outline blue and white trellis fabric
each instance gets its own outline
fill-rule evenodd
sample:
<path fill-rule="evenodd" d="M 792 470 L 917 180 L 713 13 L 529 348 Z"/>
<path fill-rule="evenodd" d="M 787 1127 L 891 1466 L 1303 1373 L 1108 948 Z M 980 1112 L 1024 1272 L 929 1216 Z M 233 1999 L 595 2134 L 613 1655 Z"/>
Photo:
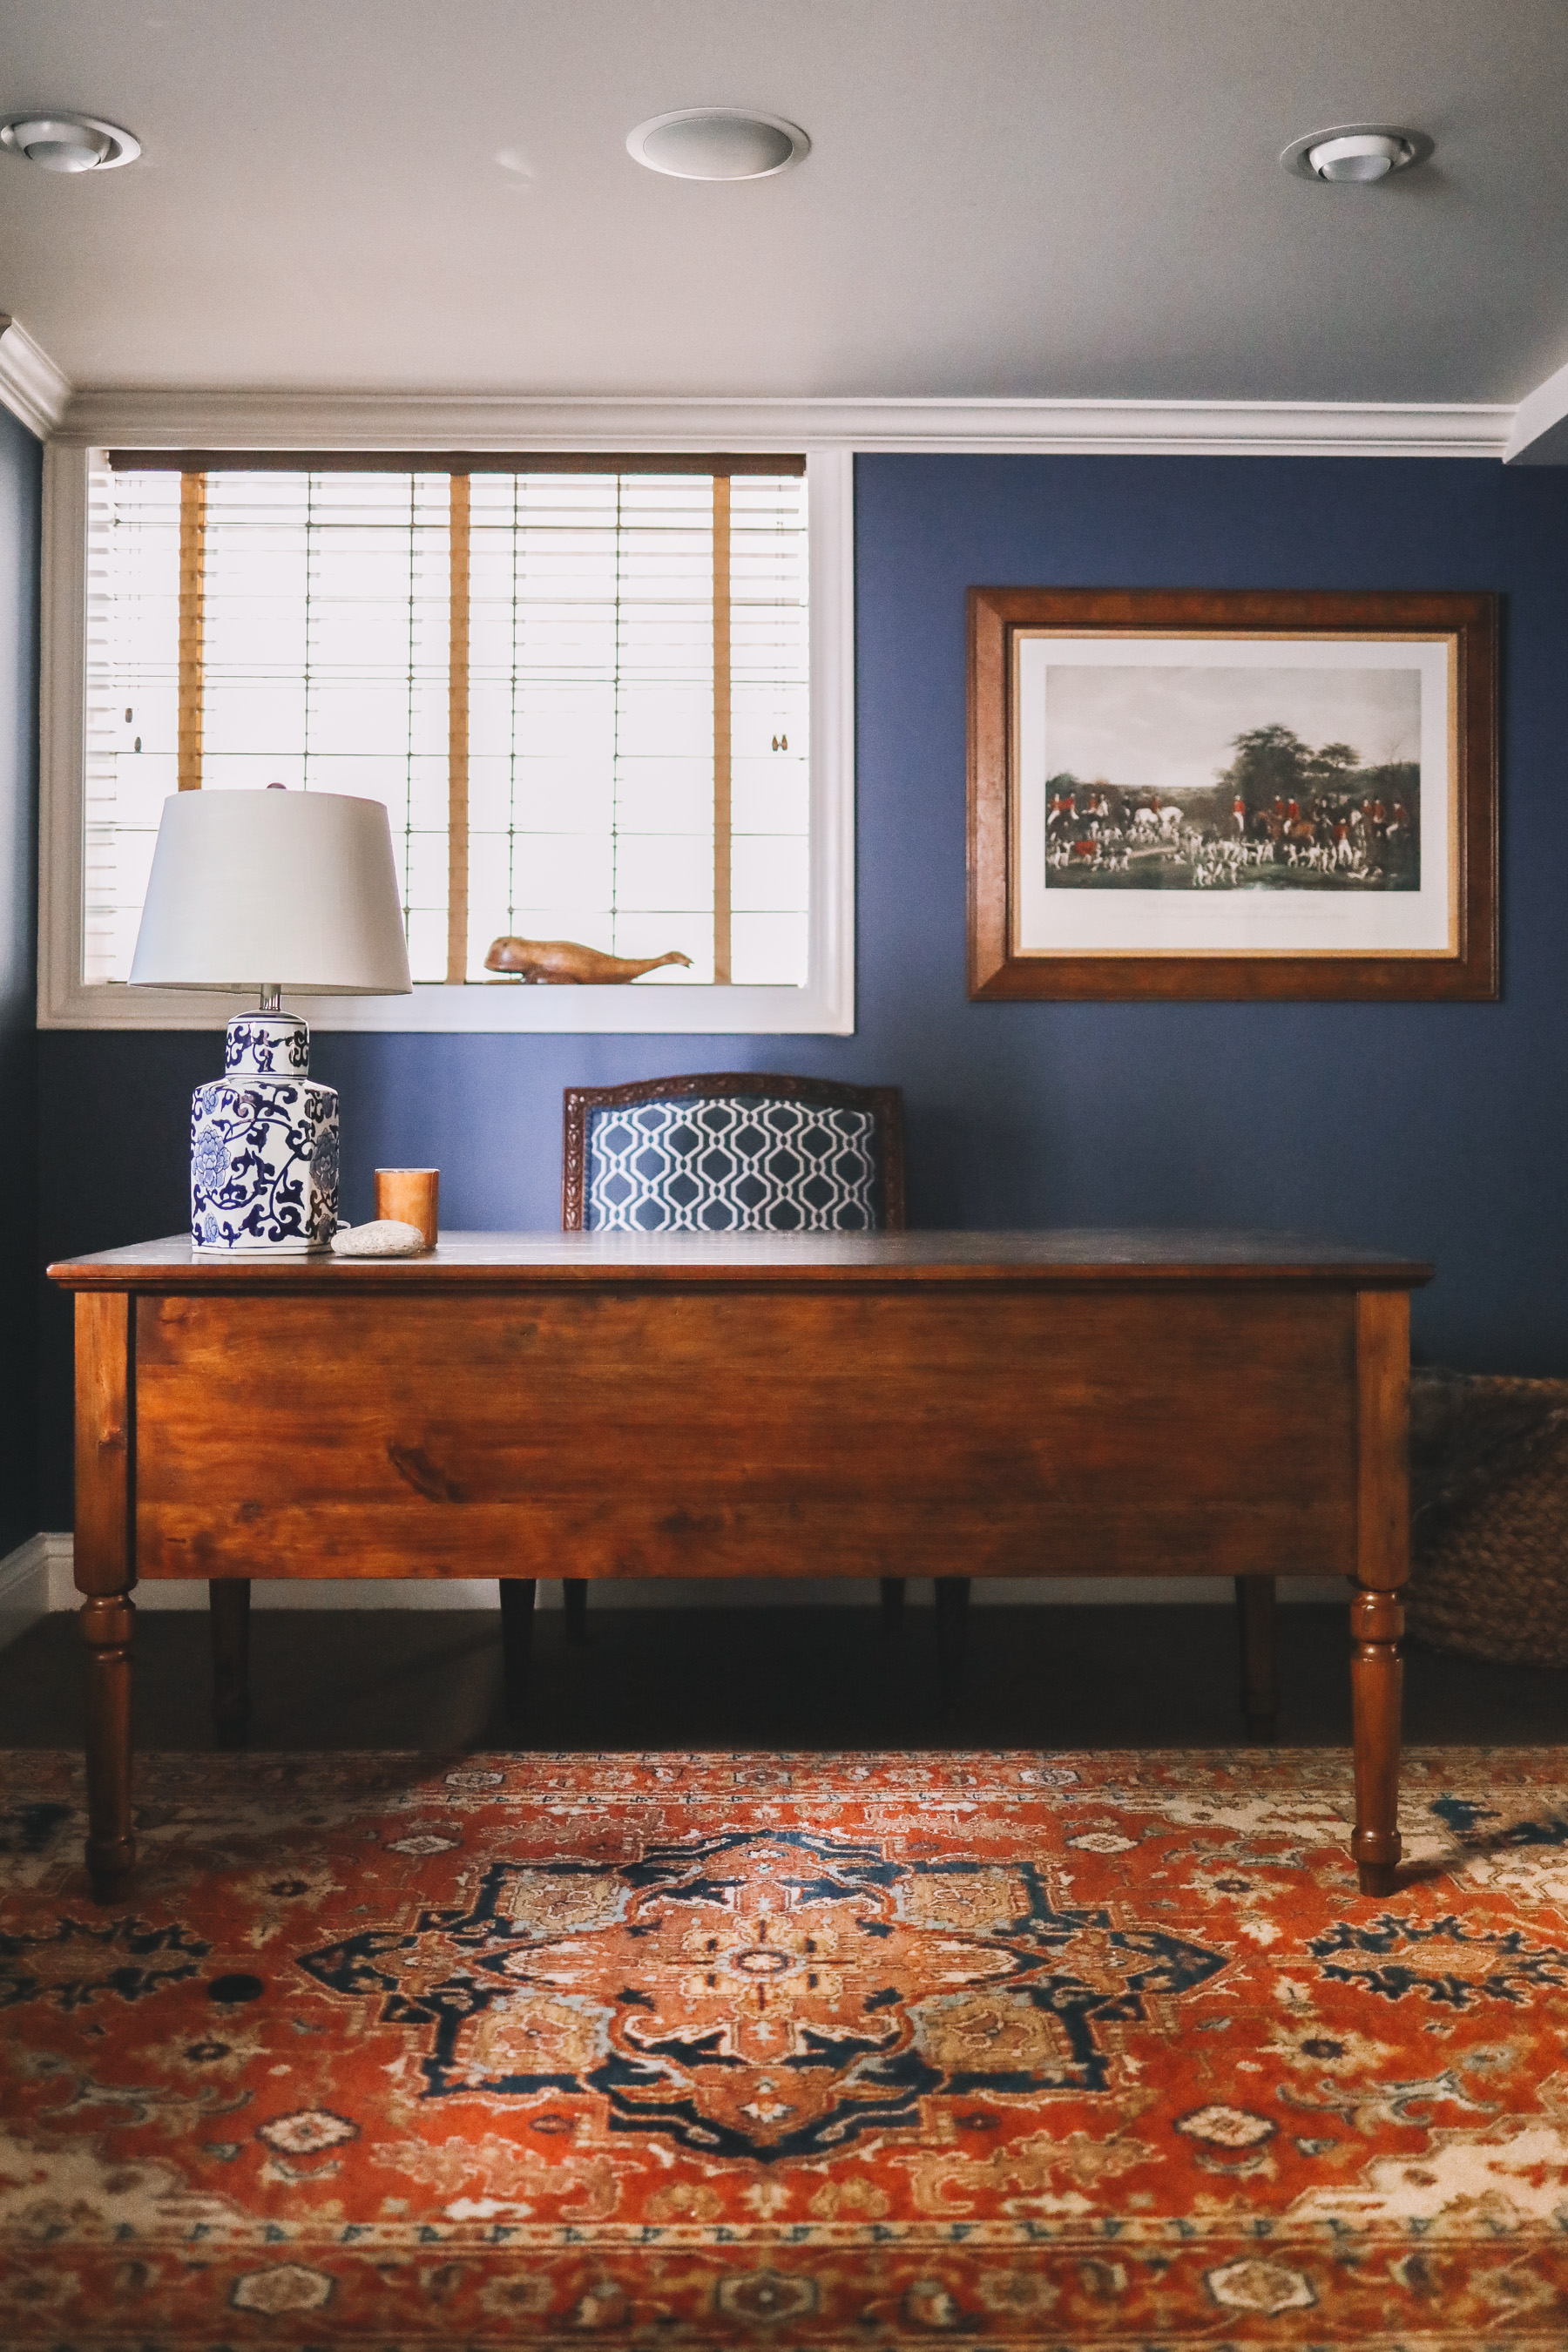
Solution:
<path fill-rule="evenodd" d="M 757 1096 L 658 1099 L 623 1108 L 597 1108 L 589 1114 L 586 1139 L 586 1226 L 593 1230 L 734 1232 L 864 1232 L 879 1227 L 879 1167 L 875 1115 L 868 1110 Z"/>

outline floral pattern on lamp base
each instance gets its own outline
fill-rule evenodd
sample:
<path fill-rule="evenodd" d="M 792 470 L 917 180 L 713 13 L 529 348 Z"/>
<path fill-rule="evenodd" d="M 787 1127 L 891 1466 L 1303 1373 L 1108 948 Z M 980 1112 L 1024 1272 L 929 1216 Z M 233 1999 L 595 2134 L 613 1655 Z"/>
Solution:
<path fill-rule="evenodd" d="M 309 1080 L 309 1027 L 290 1014 L 252 1013 L 228 1022 L 225 1078 L 196 1088 L 192 1099 L 191 1157 L 192 1241 L 203 1255 L 297 1254 L 327 1250 L 337 1223 L 340 1135 L 336 1090 Z"/>

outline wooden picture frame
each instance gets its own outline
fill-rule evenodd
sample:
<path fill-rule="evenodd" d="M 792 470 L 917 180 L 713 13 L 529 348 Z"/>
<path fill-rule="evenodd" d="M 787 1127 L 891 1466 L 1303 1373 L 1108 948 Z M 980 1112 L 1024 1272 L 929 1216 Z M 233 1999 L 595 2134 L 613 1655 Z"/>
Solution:
<path fill-rule="evenodd" d="M 980 1000 L 1490 1000 L 1498 995 L 1497 598 L 1489 593 L 973 588 L 969 593 L 969 996 Z"/>

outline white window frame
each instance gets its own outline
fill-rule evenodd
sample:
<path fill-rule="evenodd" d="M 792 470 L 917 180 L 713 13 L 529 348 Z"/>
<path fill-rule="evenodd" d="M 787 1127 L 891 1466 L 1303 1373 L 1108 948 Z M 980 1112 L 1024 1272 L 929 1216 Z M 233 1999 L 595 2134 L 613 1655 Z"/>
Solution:
<path fill-rule="evenodd" d="M 410 997 L 289 999 L 318 1031 L 665 1034 L 852 1034 L 855 1024 L 854 956 L 855 871 L 853 457 L 847 446 L 812 447 L 807 455 L 810 585 L 810 908 L 807 981 L 801 987 L 743 985 L 494 986 L 418 983 Z M 44 451 L 38 1018 L 40 1029 L 221 1030 L 239 998 L 83 982 L 87 535 L 89 473 L 95 451 L 54 441 Z"/>

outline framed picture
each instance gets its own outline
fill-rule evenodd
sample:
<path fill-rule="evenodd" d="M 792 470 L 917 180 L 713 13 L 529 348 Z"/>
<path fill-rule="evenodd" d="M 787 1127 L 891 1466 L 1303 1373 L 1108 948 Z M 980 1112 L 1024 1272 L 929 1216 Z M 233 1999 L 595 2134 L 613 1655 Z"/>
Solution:
<path fill-rule="evenodd" d="M 1498 994 L 1496 598 L 1478 593 L 977 589 L 969 594 L 969 994 L 979 999 L 1490 999 Z"/>

